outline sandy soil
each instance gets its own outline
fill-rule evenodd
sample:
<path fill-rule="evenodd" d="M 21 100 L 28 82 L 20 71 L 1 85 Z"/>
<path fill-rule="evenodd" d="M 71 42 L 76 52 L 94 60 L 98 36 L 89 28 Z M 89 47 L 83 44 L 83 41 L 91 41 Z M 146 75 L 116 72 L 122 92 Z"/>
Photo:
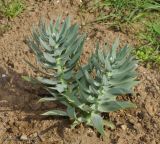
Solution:
<path fill-rule="evenodd" d="M 119 35 L 121 39 L 121 46 L 128 42 L 133 46 L 136 42 L 134 38 L 122 33 L 109 30 L 102 24 L 87 24 L 95 18 L 93 13 L 79 12 L 79 1 L 74 0 L 73 3 L 66 0 L 60 1 L 52 1 L 28 0 L 26 2 L 27 6 L 25 11 L 19 16 L 9 22 L 12 27 L 12 29 L 8 31 L 0 37 L 0 143 L 5 144 L 21 144 L 25 143 L 34 144 L 104 144 L 108 143 L 111 144 L 159 144 L 160 142 L 160 84 L 160 76 L 159 71 L 147 69 L 141 66 L 138 67 L 139 77 L 141 82 L 135 89 L 135 96 L 126 98 L 136 103 L 138 107 L 137 109 L 121 111 L 109 114 L 110 118 L 116 125 L 116 129 L 114 130 L 106 129 L 108 135 L 104 141 L 94 130 L 88 127 L 80 126 L 73 130 L 69 129 L 70 122 L 68 119 L 51 117 L 41 117 L 39 114 L 50 108 L 56 107 L 59 105 L 54 103 L 48 104 L 37 104 L 37 100 L 41 97 L 45 95 L 45 91 L 40 90 L 40 88 L 31 85 L 21 79 L 21 75 L 38 75 L 38 73 L 30 68 L 23 60 L 26 59 L 31 62 L 36 63 L 33 55 L 30 51 L 25 43 L 26 37 L 30 35 L 30 31 L 33 24 L 37 24 L 41 16 L 43 16 L 47 19 L 56 19 L 58 15 L 62 15 L 64 17 L 70 15 L 73 22 L 78 22 L 81 26 L 81 32 L 86 32 L 88 36 L 81 62 L 84 63 L 94 47 L 93 42 L 98 41 L 102 43 L 107 42 L 111 43 Z"/>

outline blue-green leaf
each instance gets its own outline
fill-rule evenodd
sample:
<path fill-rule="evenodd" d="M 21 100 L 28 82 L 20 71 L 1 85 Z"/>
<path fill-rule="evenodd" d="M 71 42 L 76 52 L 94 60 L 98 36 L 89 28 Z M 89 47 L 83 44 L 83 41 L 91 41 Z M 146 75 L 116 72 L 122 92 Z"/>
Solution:
<path fill-rule="evenodd" d="M 57 83 L 57 81 L 55 80 L 53 80 L 41 77 L 37 77 L 36 79 L 40 82 L 44 84 L 52 85 L 56 85 Z"/>
<path fill-rule="evenodd" d="M 110 112 L 117 111 L 123 109 L 132 108 L 136 108 L 136 105 L 130 102 L 124 101 L 108 101 L 110 102 L 105 102 L 100 105 L 99 104 L 98 110 L 101 112 Z"/>
<path fill-rule="evenodd" d="M 69 106 L 67 108 L 67 112 L 68 116 L 72 119 L 76 119 L 76 116 L 75 107 Z"/>
<path fill-rule="evenodd" d="M 43 48 L 48 51 L 52 51 L 51 47 L 47 44 L 46 45 L 46 41 L 45 43 L 40 37 L 39 40 Z"/>
<path fill-rule="evenodd" d="M 54 57 L 53 58 L 51 54 L 44 52 L 43 54 L 45 59 L 50 63 L 56 63 L 56 59 Z"/>
<path fill-rule="evenodd" d="M 113 62 L 116 58 L 116 51 L 119 45 L 119 38 L 117 38 L 114 43 L 113 43 L 111 52 L 111 56 L 113 60 Z"/>
<path fill-rule="evenodd" d="M 93 126 L 94 127 L 95 127 L 100 134 L 103 135 L 105 134 L 104 129 L 104 125 L 103 120 L 101 116 L 97 114 L 92 114 L 91 117 L 91 122 Z"/>
<path fill-rule="evenodd" d="M 46 115 L 57 116 L 67 116 L 69 115 L 65 112 L 60 110 L 53 110 L 49 111 L 45 113 L 44 113 L 41 115 L 48 116 Z"/>
<path fill-rule="evenodd" d="M 56 43 L 54 39 L 53 40 L 52 36 L 49 37 L 49 42 L 50 46 L 55 47 Z M 50 47 L 50 49 L 51 49 L 51 48 Z"/>
<path fill-rule="evenodd" d="M 41 98 L 38 102 L 45 102 L 56 101 L 57 99 L 58 98 L 50 97 L 43 97 L 45 98 Z"/>

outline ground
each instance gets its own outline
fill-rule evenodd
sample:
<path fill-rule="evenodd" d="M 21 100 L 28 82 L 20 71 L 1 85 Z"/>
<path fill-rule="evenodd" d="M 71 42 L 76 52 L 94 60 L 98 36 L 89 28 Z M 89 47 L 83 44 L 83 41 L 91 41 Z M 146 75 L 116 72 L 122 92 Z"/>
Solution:
<path fill-rule="evenodd" d="M 87 127 L 83 125 L 79 126 L 75 129 L 70 129 L 70 121 L 66 118 L 44 117 L 39 115 L 47 109 L 55 107 L 59 105 L 54 103 L 48 104 L 41 104 L 37 103 L 38 99 L 44 95 L 45 91 L 41 90 L 40 88 L 27 83 L 20 77 L 23 75 L 39 75 L 38 71 L 34 71 L 23 61 L 25 59 L 31 62 L 35 63 L 35 59 L 32 53 L 28 48 L 25 42 L 26 37 L 30 35 L 30 31 L 33 24 L 37 24 L 41 16 L 44 16 L 47 20 L 52 18 L 56 19 L 58 15 L 62 15 L 64 17 L 68 15 L 71 17 L 73 23 L 77 22 L 82 26 L 80 31 L 86 32 L 88 36 L 81 62 L 84 63 L 95 46 L 92 42 L 99 41 L 102 43 L 107 42 L 111 44 L 118 35 L 121 41 L 121 45 L 128 43 L 133 46 L 134 46 L 136 42 L 134 38 L 124 33 L 116 32 L 106 29 L 105 25 L 93 23 L 92 25 L 87 23 L 95 19 L 94 14 L 90 13 L 80 13 L 78 8 L 80 1 L 74 1 L 71 3 L 66 0 L 62 1 L 42 1 L 30 0 L 26 2 L 26 8 L 23 13 L 9 22 L 9 24 L 13 27 L 0 37 L 0 112 L 0 143 L 7 144 L 21 144 L 25 143 L 38 144 L 104 144 L 108 143 L 111 144 L 156 144 L 160 143 L 160 96 L 160 75 L 158 71 L 145 68 L 143 65 L 139 64 L 137 70 L 139 75 L 138 78 L 140 81 L 139 85 L 135 88 L 135 92 L 133 97 L 126 97 L 137 104 L 137 109 L 125 110 L 109 114 L 110 120 L 112 120 L 116 126 L 116 130 L 113 130 L 106 128 L 107 135 L 104 139 L 98 135 L 94 129 Z"/>

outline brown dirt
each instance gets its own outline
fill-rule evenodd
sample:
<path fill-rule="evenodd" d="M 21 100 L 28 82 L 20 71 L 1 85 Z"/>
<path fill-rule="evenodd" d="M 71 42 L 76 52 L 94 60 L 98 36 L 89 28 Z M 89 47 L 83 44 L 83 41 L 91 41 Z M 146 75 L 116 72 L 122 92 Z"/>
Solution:
<path fill-rule="evenodd" d="M 110 113 L 110 119 L 117 125 L 115 130 L 106 129 L 108 136 L 105 138 L 107 142 L 99 137 L 94 130 L 88 127 L 80 126 L 72 131 L 69 127 L 70 123 L 68 119 L 62 118 L 41 117 L 39 114 L 50 108 L 57 107 L 56 103 L 48 104 L 37 104 L 37 100 L 45 93 L 37 87 L 34 87 L 21 79 L 21 75 L 38 75 L 38 73 L 25 64 L 22 60 L 26 59 L 34 63 L 35 59 L 25 43 L 26 36 L 30 35 L 30 29 L 33 24 L 37 24 L 40 17 L 43 16 L 49 19 L 53 17 L 55 20 L 58 15 L 64 15 L 62 16 L 70 15 L 73 22 L 78 22 L 81 26 L 81 31 L 86 32 L 88 36 L 83 56 L 82 63 L 84 63 L 94 46 L 93 42 L 97 41 L 97 40 L 103 43 L 107 41 L 110 43 L 118 36 L 120 36 L 122 45 L 126 43 L 135 44 L 134 37 L 132 38 L 125 34 L 118 32 L 114 32 L 110 30 L 107 30 L 105 26 L 101 24 L 86 24 L 91 20 L 95 19 L 94 14 L 78 12 L 79 1 L 73 1 L 73 4 L 66 0 L 54 2 L 48 0 L 44 1 L 30 0 L 26 2 L 27 6 L 25 11 L 18 17 L 9 22 L 12 27 L 13 28 L 0 37 L 0 143 L 5 144 L 18 144 L 27 143 L 32 144 L 36 143 L 49 144 L 107 144 L 105 143 L 114 144 L 159 144 L 160 142 L 160 96 L 160 74 L 156 71 L 147 69 L 141 66 L 138 67 L 139 77 L 141 83 L 135 88 L 135 97 L 127 97 L 137 104 L 138 108 L 131 110 L 121 111 L 114 113 Z M 21 138 L 27 136 L 27 140 L 21 140 Z"/>

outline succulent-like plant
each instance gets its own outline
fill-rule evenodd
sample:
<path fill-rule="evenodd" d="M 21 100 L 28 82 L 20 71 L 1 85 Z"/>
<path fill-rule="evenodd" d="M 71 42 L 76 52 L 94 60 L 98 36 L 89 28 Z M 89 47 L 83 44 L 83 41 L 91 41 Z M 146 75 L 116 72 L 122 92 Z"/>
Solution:
<path fill-rule="evenodd" d="M 71 25 L 69 16 L 68 16 L 62 24 L 60 16 L 55 23 L 51 21 L 49 27 L 43 22 L 41 21 L 38 28 L 34 29 L 32 33 L 32 38 L 28 38 L 28 45 L 33 51 L 36 56 L 39 63 L 41 67 L 47 76 L 34 78 L 34 81 L 38 82 L 43 85 L 45 89 L 49 91 L 51 95 L 50 97 L 45 97 L 40 99 L 39 102 L 57 101 L 66 106 L 66 110 L 51 110 L 41 115 L 50 115 L 67 116 L 73 121 L 72 128 L 81 123 L 83 123 L 95 127 L 100 134 L 105 134 L 104 129 L 105 124 L 111 127 L 113 126 L 108 122 L 102 118 L 101 113 L 107 113 L 127 108 L 132 108 L 136 105 L 127 101 L 118 101 L 117 96 L 126 94 L 131 93 L 132 88 L 137 84 L 136 77 L 137 75 L 135 71 L 137 61 L 135 59 L 131 54 L 131 49 L 127 46 L 126 46 L 118 51 L 117 49 L 119 45 L 119 40 L 117 39 L 114 43 L 111 49 L 107 48 L 100 48 L 98 44 L 96 50 L 90 57 L 87 64 L 83 66 L 79 65 L 78 61 L 82 52 L 85 39 L 85 35 L 78 35 L 78 24 Z"/>

